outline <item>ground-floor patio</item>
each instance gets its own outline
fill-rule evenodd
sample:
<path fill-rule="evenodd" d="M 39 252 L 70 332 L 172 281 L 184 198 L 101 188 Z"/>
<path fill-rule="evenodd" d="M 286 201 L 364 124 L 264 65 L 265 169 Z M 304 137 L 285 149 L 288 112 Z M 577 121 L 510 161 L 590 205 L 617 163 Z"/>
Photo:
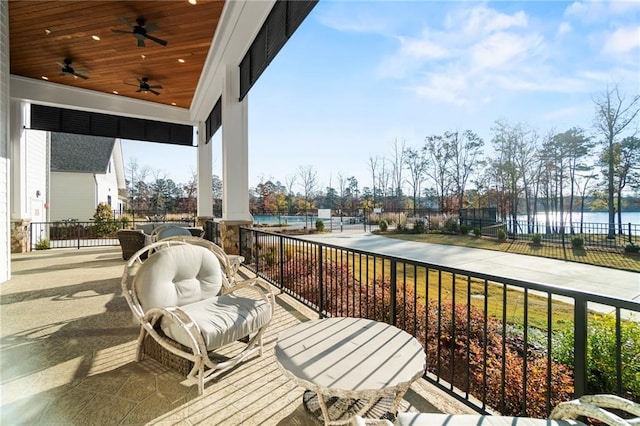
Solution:
<path fill-rule="evenodd" d="M 282 374 L 274 360 L 274 347 L 280 331 L 318 316 L 285 294 L 277 294 L 274 319 L 265 337 L 265 354 L 260 358 L 251 359 L 206 385 L 204 394 L 199 397 L 196 386 L 189 387 L 182 384 L 184 377 L 149 357 L 140 362 L 135 362 L 135 349 L 138 329 L 120 289 L 120 279 L 125 265 L 119 247 L 48 250 L 12 255 L 12 280 L 0 285 L 0 396 L 0 424 L 40 424 L 125 425 L 148 424 L 269 425 L 307 425 L 315 422 L 302 405 L 303 390 Z M 463 413 L 471 410 L 423 380 L 413 383 L 401 404 L 401 411 Z"/>

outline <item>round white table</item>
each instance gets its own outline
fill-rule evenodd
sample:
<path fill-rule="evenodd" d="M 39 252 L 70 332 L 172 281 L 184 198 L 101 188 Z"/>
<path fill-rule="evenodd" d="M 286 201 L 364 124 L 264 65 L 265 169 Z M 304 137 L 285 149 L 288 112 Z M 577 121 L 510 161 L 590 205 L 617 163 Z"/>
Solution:
<path fill-rule="evenodd" d="M 304 397 L 305 406 L 311 411 L 310 403 L 319 405 L 320 410 L 316 411 L 326 425 L 348 424 L 353 415 L 376 415 L 375 406 L 385 400 L 389 401 L 386 410 L 394 416 L 398 405 L 411 383 L 423 375 L 426 365 L 426 356 L 420 343 L 411 335 L 389 324 L 365 319 L 338 317 L 305 322 L 291 328 L 280 334 L 275 349 L 276 360 L 285 375 L 301 386 L 309 390 Z"/>

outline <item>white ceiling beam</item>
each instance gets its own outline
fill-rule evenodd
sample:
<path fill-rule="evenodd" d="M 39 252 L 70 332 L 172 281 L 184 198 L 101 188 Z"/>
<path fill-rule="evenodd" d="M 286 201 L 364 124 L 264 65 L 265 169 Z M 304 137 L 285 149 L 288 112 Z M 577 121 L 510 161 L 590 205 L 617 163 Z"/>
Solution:
<path fill-rule="evenodd" d="M 113 94 L 107 94 L 95 91 L 13 75 L 10 75 L 10 95 L 12 99 L 22 100 L 36 104 L 122 116 L 173 123 L 191 125 L 195 124 L 190 118 L 189 110 L 185 109 L 126 97 Z"/>

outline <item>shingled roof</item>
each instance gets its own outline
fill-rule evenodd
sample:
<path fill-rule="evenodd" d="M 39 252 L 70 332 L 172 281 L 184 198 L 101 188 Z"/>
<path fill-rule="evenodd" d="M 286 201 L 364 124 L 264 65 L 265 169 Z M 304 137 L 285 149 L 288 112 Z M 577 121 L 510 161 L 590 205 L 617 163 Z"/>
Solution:
<path fill-rule="evenodd" d="M 51 132 L 51 171 L 63 172 L 106 173 L 115 142 L 115 138 L 100 137 Z"/>

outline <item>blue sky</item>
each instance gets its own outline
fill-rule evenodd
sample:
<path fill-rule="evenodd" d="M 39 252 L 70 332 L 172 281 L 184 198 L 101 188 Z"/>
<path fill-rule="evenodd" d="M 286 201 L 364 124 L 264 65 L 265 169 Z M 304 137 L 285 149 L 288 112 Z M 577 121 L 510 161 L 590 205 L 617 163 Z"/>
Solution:
<path fill-rule="evenodd" d="M 492 125 L 499 119 L 525 124 L 543 134 L 579 126 L 591 134 L 594 114 L 593 98 L 615 84 L 629 96 L 640 93 L 640 2 L 632 1 L 509 1 L 489 2 L 467 1 L 339 1 L 321 0 L 256 83 L 249 95 L 249 185 L 269 179 L 282 181 L 293 177 L 301 166 L 312 166 L 318 173 L 319 187 L 338 186 L 338 175 L 357 177 L 360 187 L 371 186 L 369 157 L 391 157 L 394 140 L 419 149 L 427 136 L 451 130 L 474 130 L 490 145 Z M 132 157 L 178 182 L 186 182 L 196 169 L 196 148 L 154 145 L 155 156 L 149 156 L 148 143 L 124 143 L 125 163 Z M 221 175 L 220 132 L 214 136 L 214 173 Z"/>

